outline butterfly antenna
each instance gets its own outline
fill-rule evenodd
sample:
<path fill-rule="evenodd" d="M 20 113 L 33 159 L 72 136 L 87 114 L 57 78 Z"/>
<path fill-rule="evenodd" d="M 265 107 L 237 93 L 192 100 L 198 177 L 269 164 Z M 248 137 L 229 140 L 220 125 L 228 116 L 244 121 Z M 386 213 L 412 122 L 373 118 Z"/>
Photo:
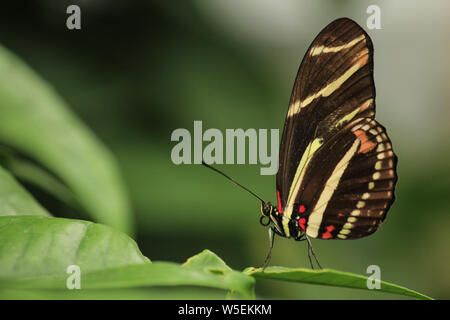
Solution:
<path fill-rule="evenodd" d="M 265 203 L 265 201 L 260 197 L 253 192 L 236 181 L 232 178 L 227 175 L 221 171 L 207 164 L 203 161 L 202 160 L 202 165 L 220 174 L 229 180 L 236 185 L 245 190 L 258 199 L 263 203 Z"/>

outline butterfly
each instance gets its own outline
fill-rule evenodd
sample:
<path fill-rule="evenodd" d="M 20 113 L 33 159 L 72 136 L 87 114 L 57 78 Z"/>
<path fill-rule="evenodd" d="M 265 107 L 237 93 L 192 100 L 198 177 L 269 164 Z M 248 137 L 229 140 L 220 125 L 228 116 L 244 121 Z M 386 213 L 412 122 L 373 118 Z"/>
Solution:
<path fill-rule="evenodd" d="M 321 31 L 311 44 L 302 61 L 295 80 L 284 125 L 279 154 L 279 167 L 276 177 L 277 206 L 267 203 L 252 192 L 218 170 L 214 169 L 261 200 L 261 225 L 269 226 L 270 248 L 265 265 L 269 262 L 275 235 L 308 242 L 308 257 L 313 268 L 311 254 L 320 267 L 309 238 L 346 240 L 361 238 L 374 233 L 385 219 L 388 211 L 395 199 L 394 193 L 397 180 L 397 159 L 384 127 L 375 120 L 375 88 L 373 74 L 373 44 L 368 34 L 352 19 L 342 18 L 332 22 Z"/>

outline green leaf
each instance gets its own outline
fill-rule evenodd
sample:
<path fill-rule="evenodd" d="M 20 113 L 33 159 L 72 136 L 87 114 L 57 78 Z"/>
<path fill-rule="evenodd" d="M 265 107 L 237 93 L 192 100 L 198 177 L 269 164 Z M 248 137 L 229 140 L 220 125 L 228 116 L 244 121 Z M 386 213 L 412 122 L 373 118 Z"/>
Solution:
<path fill-rule="evenodd" d="M 149 288 L 135 288 L 113 289 L 68 290 L 34 289 L 20 289 L 2 288 L 0 291 L 0 300 L 53 300 L 119 300 L 203 300 L 212 299 L 219 300 L 224 298 L 224 294 L 223 290 L 197 287 L 153 287 Z"/>
<path fill-rule="evenodd" d="M 250 267 L 243 271 L 244 274 L 250 275 L 258 279 L 269 279 L 303 283 L 325 285 L 370 290 L 367 286 L 368 277 L 360 275 L 328 269 L 315 270 L 300 268 L 271 267 L 267 268 L 263 272 L 262 268 L 256 268 Z M 432 298 L 407 288 L 383 281 L 380 281 L 381 288 L 373 291 L 379 291 L 414 297 L 420 299 L 425 299 L 430 300 Z"/>
<path fill-rule="evenodd" d="M 119 175 L 117 166 L 111 154 L 95 136 L 71 111 L 55 90 L 18 58 L 0 45 L 0 142 L 15 148 L 21 152 L 33 158 L 56 174 L 71 189 L 82 206 L 96 221 L 110 225 L 129 233 L 133 227 L 133 223 L 128 201 Z"/>
<path fill-rule="evenodd" d="M 166 262 L 141 263 L 92 271 L 86 271 L 81 267 L 81 289 L 111 289 L 153 286 L 161 287 L 186 286 L 195 286 L 215 288 L 232 291 L 236 296 L 247 299 L 254 298 L 254 278 L 233 270 L 221 263 L 219 258 L 209 251 L 205 251 L 190 259 L 191 263 L 182 265 Z M 0 278 L 0 286 L 8 288 L 21 289 L 25 288 L 52 289 L 66 289 L 67 275 L 45 275 L 15 279 Z"/>
<path fill-rule="evenodd" d="M 220 258 L 214 253 L 206 249 L 200 253 L 188 259 L 183 265 L 183 267 L 188 268 L 199 268 L 220 275 L 226 275 L 234 271 Z M 252 282 L 248 284 L 247 293 L 246 295 L 249 297 L 254 298 L 254 283 Z M 242 293 L 239 291 L 231 290 L 227 296 L 229 298 L 233 298 L 238 297 Z M 242 278 L 242 281 L 248 282 L 247 279 Z"/>
<path fill-rule="evenodd" d="M 69 265 L 78 265 L 83 273 L 101 269 L 137 263 L 145 263 L 149 260 L 142 255 L 134 241 L 126 235 L 107 226 L 84 221 L 59 218 L 52 218 L 33 216 L 2 216 L 0 220 L 0 278 L 21 278 L 48 275 L 62 275 L 67 276 L 66 271 Z"/>
<path fill-rule="evenodd" d="M 184 268 L 178 264 L 166 262 L 154 262 L 150 263 L 131 265 L 83 273 L 81 270 L 81 290 L 130 288 L 137 287 L 162 287 L 195 286 L 215 288 L 235 292 L 237 296 L 246 299 L 254 298 L 253 292 L 254 284 L 254 279 L 241 273 L 234 271 L 221 275 L 205 270 L 193 268 Z M 0 278 L 0 286 L 5 288 L 24 289 L 66 289 L 66 284 L 67 276 L 59 275 L 57 276 L 44 276 L 16 279 L 4 279 Z"/>
<path fill-rule="evenodd" d="M 22 186 L 18 184 L 14 178 L 0 166 L 0 216 L 28 215 L 49 216 L 51 215 L 38 203 L 34 199 Z"/>
<path fill-rule="evenodd" d="M 205 268 L 210 269 L 227 271 L 232 270 L 223 260 L 214 253 L 207 249 L 200 253 L 187 259 L 183 266 L 187 268 Z"/>

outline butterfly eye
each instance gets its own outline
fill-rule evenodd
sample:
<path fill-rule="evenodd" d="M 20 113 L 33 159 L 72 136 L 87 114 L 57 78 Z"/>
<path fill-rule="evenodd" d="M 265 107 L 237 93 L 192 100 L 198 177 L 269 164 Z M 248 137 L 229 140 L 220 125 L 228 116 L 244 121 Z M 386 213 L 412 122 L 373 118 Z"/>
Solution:
<path fill-rule="evenodd" d="M 269 209 L 267 205 L 267 203 L 261 203 L 261 213 L 263 217 L 268 217 L 270 214 Z"/>
<path fill-rule="evenodd" d="M 272 214 L 273 208 L 272 204 L 269 202 L 265 203 L 262 203 L 261 208 L 261 209 L 263 216 L 270 216 Z"/>

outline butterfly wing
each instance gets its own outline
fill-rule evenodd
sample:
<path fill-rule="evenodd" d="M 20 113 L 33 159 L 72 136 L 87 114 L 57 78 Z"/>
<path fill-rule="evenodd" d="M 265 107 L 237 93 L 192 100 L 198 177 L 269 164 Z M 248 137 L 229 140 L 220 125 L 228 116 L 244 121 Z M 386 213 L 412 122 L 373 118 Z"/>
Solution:
<path fill-rule="evenodd" d="M 364 118 L 352 122 L 327 141 L 322 148 L 318 150 L 306 171 L 299 193 L 299 199 L 295 206 L 296 210 L 299 203 L 303 203 L 307 209 L 303 215 L 307 221 L 303 222 L 303 227 L 297 223 L 302 216 L 298 211 L 293 211 L 289 223 L 290 233 L 296 235 L 301 231 L 314 238 L 329 239 L 353 239 L 366 236 L 374 232 L 385 218 L 388 210 L 394 201 L 394 190 L 397 179 L 396 172 L 397 159 L 392 150 L 392 145 L 383 127 L 371 118 Z"/>
<path fill-rule="evenodd" d="M 294 232 L 310 226 L 309 236 L 314 237 L 322 236 L 323 223 L 314 222 L 313 210 L 319 200 L 325 202 L 320 196 L 325 192 L 331 194 L 328 201 L 324 203 L 326 215 L 322 214 L 321 218 L 331 216 L 329 201 L 340 203 L 348 196 L 339 186 L 339 181 L 332 189 L 324 188 L 326 183 L 338 165 L 346 161 L 348 165 L 342 173 L 344 178 L 353 167 L 363 166 L 361 162 L 369 163 L 367 158 L 362 157 L 358 151 L 362 144 L 370 143 L 371 133 L 367 135 L 363 143 L 362 137 L 351 132 L 351 126 L 367 119 L 371 122 L 375 115 L 375 88 L 373 78 L 373 46 L 369 37 L 360 26 L 350 19 L 345 18 L 334 21 L 321 31 L 312 43 L 301 63 L 294 86 L 284 127 L 280 149 L 279 170 L 277 174 L 277 191 L 279 202 L 278 209 L 284 213 L 283 230 L 289 236 L 296 236 Z M 375 130 L 385 130 L 375 122 Z M 317 234 L 313 232 L 314 226 L 318 227 Z M 297 219 L 301 219 L 300 225 L 295 225 Z M 352 207 L 347 201 L 344 206 Z M 334 231 L 340 226 L 336 224 Z M 357 227 L 352 235 L 356 235 Z"/>

